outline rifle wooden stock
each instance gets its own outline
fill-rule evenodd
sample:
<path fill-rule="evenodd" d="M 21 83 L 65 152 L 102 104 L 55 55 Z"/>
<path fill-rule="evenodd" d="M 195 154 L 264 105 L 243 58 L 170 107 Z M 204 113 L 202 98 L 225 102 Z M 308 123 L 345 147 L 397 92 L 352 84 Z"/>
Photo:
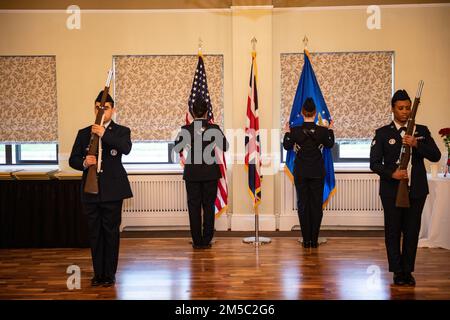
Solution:
<path fill-rule="evenodd" d="M 414 131 L 415 123 L 415 119 L 418 107 L 420 103 L 420 99 L 422 91 L 423 85 L 425 83 L 421 80 L 419 82 L 418 88 L 411 112 L 407 122 L 407 126 L 406 130 L 405 135 L 413 135 Z M 410 208 L 409 194 L 408 183 L 408 179 L 403 179 L 399 181 L 396 198 L 396 207 Z M 402 147 L 399 161 L 399 165 L 398 169 L 403 170 L 407 170 L 411 155 L 411 148 L 409 145 L 403 144 Z"/>
<path fill-rule="evenodd" d="M 408 208 L 410 207 L 409 195 L 408 184 L 408 179 L 403 179 L 399 181 L 399 183 L 396 198 L 396 205 L 397 207 Z"/>
<path fill-rule="evenodd" d="M 98 194 L 99 190 L 98 188 L 97 165 L 91 165 L 88 169 L 88 173 L 86 179 L 84 187 L 84 192 L 91 194 Z M 102 94 L 101 103 L 96 116 L 95 124 L 102 125 L 104 110 L 105 103 L 108 95 L 111 77 L 112 75 L 112 70 L 110 70 L 106 84 Z M 93 155 L 98 156 L 99 142 L 99 137 L 96 133 L 92 133 L 88 150 L 87 155 Z"/>

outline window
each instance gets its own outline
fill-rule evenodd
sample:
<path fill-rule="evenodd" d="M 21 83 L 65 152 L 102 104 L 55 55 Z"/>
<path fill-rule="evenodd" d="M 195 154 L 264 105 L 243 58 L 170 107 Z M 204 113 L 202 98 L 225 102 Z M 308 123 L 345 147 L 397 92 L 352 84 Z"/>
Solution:
<path fill-rule="evenodd" d="M 16 163 L 20 164 L 35 163 L 57 163 L 58 157 L 58 149 L 56 144 L 21 144 L 16 146 Z"/>
<path fill-rule="evenodd" d="M 8 165 L 21 164 L 58 164 L 58 144 L 24 144 L 8 145 L 2 144 L 4 145 L 0 145 L 0 164 Z"/>
<path fill-rule="evenodd" d="M 388 124 L 391 119 L 390 101 L 393 89 L 393 76 L 394 52 L 344 52 L 310 53 L 312 65 L 326 103 L 335 123 L 334 130 L 336 142 L 332 150 L 334 162 L 369 162 L 371 140 L 374 135 L 376 128 L 383 124 Z M 281 71 L 281 127 L 283 127 L 290 114 L 294 98 L 303 66 L 304 58 L 303 53 L 284 53 L 280 55 Z M 282 150 L 282 160 L 286 160 L 286 152 Z"/>
<path fill-rule="evenodd" d="M 56 77 L 56 56 L 0 56 L 0 164 L 4 165 L 25 164 L 57 164 L 58 159 L 57 114 Z M 28 111 L 32 105 L 32 112 Z"/>
<path fill-rule="evenodd" d="M 6 152 L 5 148 L 6 149 L 5 145 L 0 145 L 0 164 L 6 164 Z"/>
<path fill-rule="evenodd" d="M 370 155 L 371 140 L 337 140 L 332 150 L 334 162 L 368 162 Z"/>
<path fill-rule="evenodd" d="M 177 163 L 179 159 L 177 154 L 174 158 L 171 154 L 173 147 L 173 142 L 137 142 L 133 144 L 130 154 L 124 155 L 122 159 L 125 164 L 133 164 L 156 163 Z"/>
<path fill-rule="evenodd" d="M 114 82 L 115 105 L 118 107 L 117 122 L 131 128 L 131 135 L 133 146 L 130 154 L 123 157 L 123 162 L 127 164 L 166 164 L 179 163 L 178 154 L 172 155 L 173 141 L 181 126 L 185 123 L 186 113 L 188 109 L 188 102 L 198 61 L 198 55 L 128 55 L 126 56 L 114 56 L 115 77 Z M 207 86 L 211 99 L 215 121 L 219 126 L 223 127 L 224 101 L 223 95 L 224 83 L 224 68 L 223 55 L 203 55 L 207 81 Z"/>
<path fill-rule="evenodd" d="M 332 149 L 333 161 L 335 163 L 345 163 L 356 162 L 360 163 L 365 162 L 369 162 L 371 142 L 370 140 L 337 140 L 334 145 Z M 287 155 L 287 151 L 284 149 L 281 143 L 282 162 L 285 163 Z"/>

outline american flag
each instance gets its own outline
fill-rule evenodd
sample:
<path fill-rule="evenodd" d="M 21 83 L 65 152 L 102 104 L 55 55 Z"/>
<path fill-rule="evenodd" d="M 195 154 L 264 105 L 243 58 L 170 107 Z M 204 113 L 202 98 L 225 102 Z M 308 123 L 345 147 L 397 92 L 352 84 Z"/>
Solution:
<path fill-rule="evenodd" d="M 193 120 L 193 104 L 196 99 L 204 99 L 207 103 L 207 118 L 209 123 L 214 123 L 214 118 L 211 101 L 208 89 L 206 75 L 203 58 L 201 54 L 199 54 L 191 91 L 188 103 L 189 109 L 186 113 L 186 125 L 190 124 Z M 228 192 L 226 170 L 227 170 L 226 165 L 224 152 L 216 146 L 215 151 L 216 158 L 219 165 L 222 177 L 219 179 L 217 195 L 215 202 L 215 213 L 217 217 L 227 209 L 228 197 Z M 183 166 L 184 164 L 186 155 L 182 153 L 180 156 L 180 161 Z"/>
<path fill-rule="evenodd" d="M 249 91 L 247 102 L 247 119 L 245 131 L 245 149 L 246 147 L 245 162 L 246 168 L 248 172 L 248 187 L 255 209 L 261 201 L 261 149 L 259 131 L 259 118 L 258 109 L 257 86 L 256 52 L 252 52 L 252 63 L 250 76 Z"/>

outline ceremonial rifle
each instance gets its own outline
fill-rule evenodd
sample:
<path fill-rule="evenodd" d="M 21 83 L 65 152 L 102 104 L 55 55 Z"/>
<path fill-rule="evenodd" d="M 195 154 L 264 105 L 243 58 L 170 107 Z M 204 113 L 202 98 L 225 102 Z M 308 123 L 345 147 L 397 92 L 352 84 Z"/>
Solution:
<path fill-rule="evenodd" d="M 98 164 L 89 166 L 86 181 L 84 187 L 84 192 L 91 194 L 98 194 L 99 191 L 98 186 L 98 168 L 100 168 L 100 163 L 96 163 Z M 96 114 L 95 124 L 103 125 L 103 120 L 105 104 L 108 94 L 113 71 L 114 70 L 110 69 L 108 75 L 108 76 L 102 96 L 100 105 L 97 110 L 97 116 Z M 93 155 L 98 156 L 99 152 L 99 137 L 96 133 L 91 133 L 90 143 L 88 150 L 87 155 Z"/>
<path fill-rule="evenodd" d="M 410 206 L 408 184 L 408 178 L 400 179 L 397 191 L 396 200 L 396 207 L 409 208 Z M 412 136 L 414 131 L 415 123 L 415 119 L 418 107 L 420 103 L 420 99 L 424 82 L 421 79 L 419 82 L 418 88 L 411 112 L 409 117 L 407 121 L 407 126 L 405 134 Z M 403 143 L 400 155 L 399 162 L 398 160 L 399 165 L 398 169 L 402 170 L 406 170 L 411 156 L 411 147 Z"/>

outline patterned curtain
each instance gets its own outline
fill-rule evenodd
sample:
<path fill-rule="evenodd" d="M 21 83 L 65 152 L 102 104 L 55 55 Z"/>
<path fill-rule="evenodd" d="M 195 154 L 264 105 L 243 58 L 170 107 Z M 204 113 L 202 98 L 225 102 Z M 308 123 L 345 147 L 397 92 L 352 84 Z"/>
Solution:
<path fill-rule="evenodd" d="M 115 83 L 115 100 L 118 114 L 117 118 L 119 123 L 131 128 L 133 141 L 172 141 L 181 126 L 185 124 L 185 118 L 192 81 L 198 59 L 196 55 L 162 55 L 158 56 L 115 56 L 114 60 L 116 76 Z M 204 60 L 209 90 L 216 123 L 223 128 L 223 113 L 224 103 L 223 95 L 224 87 L 223 76 L 224 72 L 223 63 L 223 55 L 205 55 Z"/>
<path fill-rule="evenodd" d="M 335 122 L 334 132 L 337 139 L 371 139 L 376 128 L 391 121 L 391 110 L 390 103 L 392 92 L 393 76 L 392 72 L 393 60 L 393 52 L 352 52 L 348 53 L 311 53 L 311 62 L 328 108 Z M 290 114 L 295 93 L 304 61 L 302 52 L 293 54 L 281 54 L 281 127 L 283 127 Z"/>
<path fill-rule="evenodd" d="M 57 142 L 57 110 L 56 77 L 56 60 L 54 56 L 0 56 L 0 142 L 8 144 Z"/>

